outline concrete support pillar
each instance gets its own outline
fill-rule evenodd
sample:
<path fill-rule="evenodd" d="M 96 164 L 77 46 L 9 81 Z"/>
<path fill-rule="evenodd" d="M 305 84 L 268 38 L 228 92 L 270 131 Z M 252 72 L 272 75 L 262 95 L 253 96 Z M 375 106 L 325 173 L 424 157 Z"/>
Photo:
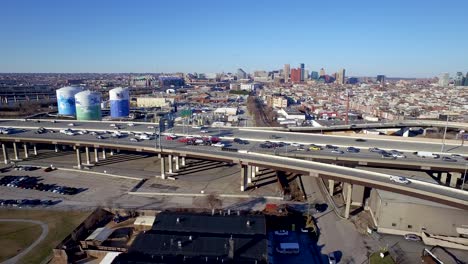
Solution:
<path fill-rule="evenodd" d="M 9 162 L 9 159 L 7 149 L 5 144 L 2 144 L 2 151 L 5 165 L 6 164 L 10 163 Z"/>
<path fill-rule="evenodd" d="M 459 178 L 461 178 L 462 173 L 460 173 L 452 172 L 451 174 L 450 183 L 449 183 L 451 187 L 452 187 L 456 188 L 457 186 L 457 182 Z"/>
<path fill-rule="evenodd" d="M 168 155 L 168 173 L 171 174 L 173 173 L 173 155 Z"/>
<path fill-rule="evenodd" d="M 91 164 L 90 160 L 90 156 L 89 147 L 87 147 L 85 148 L 86 156 L 86 164 L 89 165 Z"/>
<path fill-rule="evenodd" d="M 247 185 L 248 185 L 252 183 L 252 174 L 253 170 L 252 166 L 247 166 Z"/>
<path fill-rule="evenodd" d="M 180 160 L 179 156 L 175 156 L 175 170 L 178 171 L 180 170 Z"/>
<path fill-rule="evenodd" d="M 106 150 L 104 147 L 102 150 L 102 159 L 105 160 L 106 160 Z"/>
<path fill-rule="evenodd" d="M 59 145 L 55 144 L 55 149 L 54 149 L 57 154 L 58 151 L 58 146 Z"/>
<path fill-rule="evenodd" d="M 96 163 L 100 162 L 99 161 L 98 148 L 94 148 L 95 160 Z"/>
<path fill-rule="evenodd" d="M 334 193 L 334 188 L 335 182 L 334 180 L 328 180 L 328 185 L 329 193 L 332 197 Z"/>
<path fill-rule="evenodd" d="M 256 170 L 257 166 L 252 166 L 252 172 L 251 176 L 252 174 L 252 178 L 253 180 L 256 176 Z"/>
<path fill-rule="evenodd" d="M 404 127 L 406 128 L 403 128 L 403 135 L 401 136 L 405 137 L 409 137 L 409 135 L 410 129 L 408 127 Z"/>
<path fill-rule="evenodd" d="M 246 185 L 246 177 L 247 169 L 247 165 L 241 165 L 240 176 L 241 174 L 241 180 L 240 189 L 241 191 L 245 191 L 247 186 Z"/>
<path fill-rule="evenodd" d="M 185 157 L 181 157 L 181 164 L 183 167 L 186 166 L 186 158 Z"/>
<path fill-rule="evenodd" d="M 80 148 L 78 147 L 76 147 L 77 163 L 77 168 L 80 169 L 82 168 L 82 164 L 81 157 Z"/>
<path fill-rule="evenodd" d="M 25 143 L 23 144 L 24 150 L 24 157 L 26 160 L 29 156 L 29 152 L 28 148 L 27 143 Z"/>
<path fill-rule="evenodd" d="M 446 185 L 448 184 L 447 179 L 448 181 L 448 174 L 445 172 L 441 172 L 440 175 L 440 181 L 441 183 Z"/>
<path fill-rule="evenodd" d="M 260 171 L 260 168 L 257 166 L 255 166 L 255 172 L 257 175 Z"/>
<path fill-rule="evenodd" d="M 347 219 L 349 219 L 350 209 L 351 204 L 352 190 L 352 184 L 347 183 L 345 184 L 346 192 L 346 199 L 345 216 L 343 216 Z"/>
<path fill-rule="evenodd" d="M 15 160 L 19 160 L 18 150 L 17 147 L 16 142 L 13 142 L 13 147 Z"/>
<path fill-rule="evenodd" d="M 426 136 L 427 132 L 427 130 L 425 127 L 423 130 L 422 136 Z"/>
<path fill-rule="evenodd" d="M 110 151 L 110 156 L 113 156 L 114 154 L 114 150 L 112 148 Z"/>
<path fill-rule="evenodd" d="M 165 163 L 165 157 L 161 155 L 160 157 L 161 169 L 161 179 L 166 179 L 166 175 L 165 170 L 166 170 L 165 166 L 166 168 Z"/>
<path fill-rule="evenodd" d="M 37 156 L 38 154 L 37 150 L 37 146 L 35 145 L 33 145 L 33 147 L 34 155 Z"/>

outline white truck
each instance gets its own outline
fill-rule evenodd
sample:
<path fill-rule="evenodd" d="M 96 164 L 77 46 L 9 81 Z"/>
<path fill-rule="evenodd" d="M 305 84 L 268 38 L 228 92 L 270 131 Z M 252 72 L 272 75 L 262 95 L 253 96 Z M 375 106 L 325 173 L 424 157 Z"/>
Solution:
<path fill-rule="evenodd" d="M 416 155 L 419 157 L 426 158 L 436 158 L 439 156 L 436 154 L 431 153 L 433 152 L 422 151 L 418 151 L 417 153 L 416 151 Z"/>

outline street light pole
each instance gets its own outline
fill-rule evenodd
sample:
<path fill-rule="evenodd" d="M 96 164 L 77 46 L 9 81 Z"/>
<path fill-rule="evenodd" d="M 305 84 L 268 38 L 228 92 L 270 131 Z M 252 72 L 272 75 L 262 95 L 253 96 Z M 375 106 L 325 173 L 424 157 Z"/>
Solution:
<path fill-rule="evenodd" d="M 441 151 L 442 154 L 444 152 L 445 144 L 446 135 L 448 126 L 449 119 L 449 115 L 451 110 L 451 106 L 453 97 L 453 93 L 450 97 L 449 101 L 448 114 L 447 112 L 446 122 L 444 130 L 443 138 L 442 142 Z"/>

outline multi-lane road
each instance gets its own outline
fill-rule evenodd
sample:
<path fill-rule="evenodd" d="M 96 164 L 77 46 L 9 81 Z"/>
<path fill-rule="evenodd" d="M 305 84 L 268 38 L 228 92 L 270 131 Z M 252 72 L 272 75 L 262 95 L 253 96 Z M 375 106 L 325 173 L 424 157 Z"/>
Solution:
<path fill-rule="evenodd" d="M 389 180 L 390 175 L 315 162 L 275 156 L 271 154 L 256 153 L 255 146 L 248 146 L 249 150 L 241 152 L 228 152 L 211 146 L 188 146 L 182 143 L 162 139 L 163 143 L 162 153 L 210 159 L 226 160 L 236 163 L 252 165 L 262 167 L 296 171 L 307 175 L 350 182 L 361 185 L 383 189 L 431 200 L 466 209 L 468 208 L 468 192 L 421 181 L 414 180 L 408 185 L 397 184 Z M 156 140 L 145 140 L 138 142 L 131 142 L 128 137 L 115 139 L 106 134 L 104 139 L 98 139 L 91 134 L 69 136 L 58 133 L 35 134 L 36 127 L 41 127 L 59 129 L 67 127 L 72 129 L 101 130 L 113 131 L 117 129 L 109 126 L 110 123 L 100 122 L 74 122 L 74 127 L 69 127 L 67 122 L 59 122 L 53 123 L 49 121 L 37 123 L 26 121 L 1 121 L 0 127 L 9 127 L 22 128 L 18 132 L 6 135 L 0 135 L 0 141 L 5 142 L 10 141 L 34 143 L 42 143 L 87 146 L 94 147 L 122 149 L 151 152 L 159 153 L 160 149 L 155 147 Z M 258 132 L 241 131 L 234 129 L 224 129 L 210 128 L 209 134 L 231 137 L 239 137 L 251 139 L 259 136 Z M 123 125 L 120 130 L 143 131 L 154 132 L 154 128 L 148 128 L 148 124 L 138 124 L 133 126 Z M 327 144 L 312 140 L 305 135 L 299 135 L 300 139 L 287 140 L 288 136 L 280 135 L 283 141 L 292 141 L 300 143 L 306 143 Z M 358 142 L 343 137 L 344 143 L 364 143 L 383 148 L 385 141 L 372 141 Z M 430 148 L 431 144 L 416 142 L 417 150 L 425 146 Z M 191 128 L 190 134 L 200 133 L 197 129 Z M 318 136 L 327 140 L 333 140 L 325 136 Z M 331 144 L 340 145 L 335 140 Z M 260 137 L 269 135 L 261 133 Z M 241 135 L 247 133 L 245 137 Z"/>

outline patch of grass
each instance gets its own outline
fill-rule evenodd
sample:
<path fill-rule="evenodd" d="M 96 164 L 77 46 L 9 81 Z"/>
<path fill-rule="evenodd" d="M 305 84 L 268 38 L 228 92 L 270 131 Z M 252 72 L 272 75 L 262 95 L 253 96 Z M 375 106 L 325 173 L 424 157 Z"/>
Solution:
<path fill-rule="evenodd" d="M 376 252 L 374 252 L 370 257 L 370 264 L 395 264 L 395 262 L 391 256 L 387 254 L 387 255 L 383 258 L 380 257 L 380 251 Z"/>
<path fill-rule="evenodd" d="M 15 222 L 0 222 L 0 263 L 14 256 L 21 251 L 33 243 L 38 238 L 42 232 L 42 229 L 39 225 L 31 223 Z"/>
<path fill-rule="evenodd" d="M 39 263 L 52 253 L 52 249 L 60 242 L 76 227 L 92 212 L 72 211 L 63 211 L 41 210 L 26 210 L 2 209 L 0 212 L 0 219 L 14 218 L 23 219 L 29 219 L 41 221 L 48 224 L 49 232 L 46 238 L 24 257 L 21 261 L 21 263 L 28 264 L 35 264 Z M 41 230 L 38 225 L 40 235 Z"/>

